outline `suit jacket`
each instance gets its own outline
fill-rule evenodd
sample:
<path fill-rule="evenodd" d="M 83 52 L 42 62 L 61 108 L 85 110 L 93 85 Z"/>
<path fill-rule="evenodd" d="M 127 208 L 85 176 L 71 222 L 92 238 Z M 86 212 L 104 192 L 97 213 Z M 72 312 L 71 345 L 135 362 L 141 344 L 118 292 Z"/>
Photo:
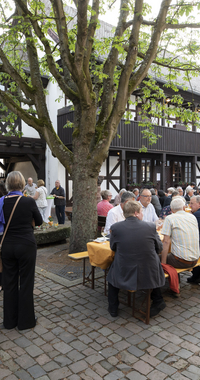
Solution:
<path fill-rule="evenodd" d="M 139 220 L 135 217 L 129 217 L 124 221 L 116 223 L 111 227 L 111 231 L 110 246 L 113 251 L 115 251 L 115 257 L 113 262 L 111 265 L 107 278 L 108 282 L 112 284 L 116 288 L 128 290 L 151 289 L 160 287 L 165 284 L 165 278 L 158 254 L 162 251 L 163 246 L 158 234 L 154 223 L 146 222 Z"/>
<path fill-rule="evenodd" d="M 190 202 L 190 197 L 186 192 L 186 195 L 184 197 L 186 201 L 186 202 Z"/>
<path fill-rule="evenodd" d="M 172 200 L 172 196 L 170 195 L 166 197 L 163 204 L 163 207 L 165 207 L 169 205 L 170 205 L 170 204 Z"/>

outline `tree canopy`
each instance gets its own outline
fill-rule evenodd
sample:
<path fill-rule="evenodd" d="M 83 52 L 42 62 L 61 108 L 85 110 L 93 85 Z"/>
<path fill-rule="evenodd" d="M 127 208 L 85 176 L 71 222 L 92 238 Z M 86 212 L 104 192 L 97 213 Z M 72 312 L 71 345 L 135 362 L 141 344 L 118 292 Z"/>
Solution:
<path fill-rule="evenodd" d="M 154 81 L 153 76 L 165 78 L 166 86 L 171 86 L 176 93 L 180 79 L 190 88 L 192 77 L 199 75 L 199 22 L 200 2 L 188 0 L 163 0 L 155 18 L 151 18 L 151 10 L 148 1 L 138 0 L 121 0 L 118 22 L 112 36 L 106 37 L 97 33 L 100 27 L 99 18 L 104 8 L 104 0 L 93 0 L 90 5 L 88 0 L 74 0 L 75 16 L 69 16 L 65 0 L 14 0 L 15 9 L 12 13 L 12 5 L 9 0 L 0 0 L 1 27 L 0 62 L 0 98 L 2 119 L 10 120 L 11 130 L 14 117 L 19 117 L 43 136 L 53 153 L 73 177 L 73 219 L 71 237 L 71 250 L 84 250 L 86 241 L 95 235 L 96 227 L 96 182 L 101 165 L 107 156 L 110 144 L 117 132 L 117 127 L 125 111 L 126 105 L 131 95 L 142 83 L 143 113 L 150 112 L 163 117 L 163 112 L 170 112 L 163 101 L 165 94 Z M 63 93 L 73 104 L 74 109 L 73 138 L 73 146 L 71 151 L 61 141 L 55 131 L 47 108 L 45 91 L 42 84 L 42 75 L 47 75 L 58 84 Z M 192 104 L 182 108 L 183 99 L 175 93 L 172 103 L 177 116 L 184 122 L 198 123 L 198 116 Z M 156 140 L 151 123 L 145 120 L 145 133 L 154 143 Z M 88 195 L 90 191 L 90 220 L 83 224 L 80 220 L 88 211 Z M 54 32 L 58 39 L 51 39 L 49 31 Z M 80 198 L 80 182 L 82 186 L 82 198 Z M 108 2 L 112 8 L 114 1 Z"/>

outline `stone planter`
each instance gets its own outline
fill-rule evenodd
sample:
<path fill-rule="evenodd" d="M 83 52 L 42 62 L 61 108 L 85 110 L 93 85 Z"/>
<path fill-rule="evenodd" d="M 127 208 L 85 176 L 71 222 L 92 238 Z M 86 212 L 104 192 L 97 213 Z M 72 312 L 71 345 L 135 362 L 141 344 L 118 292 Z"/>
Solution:
<path fill-rule="evenodd" d="M 58 242 L 64 240 L 70 236 L 70 227 L 68 227 L 64 225 L 58 225 L 58 227 L 55 227 L 53 226 L 44 230 L 39 230 L 35 229 L 34 231 L 34 235 L 36 240 L 37 245 L 41 245 L 46 244 Z"/>

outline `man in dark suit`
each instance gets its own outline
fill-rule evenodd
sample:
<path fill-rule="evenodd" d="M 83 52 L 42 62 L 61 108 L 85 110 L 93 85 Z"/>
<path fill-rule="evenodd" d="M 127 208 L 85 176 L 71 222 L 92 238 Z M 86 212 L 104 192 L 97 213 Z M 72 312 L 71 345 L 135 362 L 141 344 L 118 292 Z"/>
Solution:
<path fill-rule="evenodd" d="M 111 227 L 110 248 L 115 252 L 115 257 L 110 269 L 107 277 L 108 283 L 108 298 L 109 306 L 108 310 L 112 317 L 116 317 L 118 309 L 118 295 L 119 289 L 130 290 L 153 289 L 151 296 L 153 301 L 151 306 L 150 313 L 150 317 L 157 315 L 166 306 L 161 294 L 160 287 L 165 284 L 165 278 L 158 254 L 162 251 L 162 243 L 156 231 L 156 224 L 142 221 L 143 216 L 141 204 L 137 201 L 129 200 L 124 206 L 123 212 L 126 219 L 127 220 L 113 224 Z"/>
<path fill-rule="evenodd" d="M 192 214 L 196 217 L 198 223 L 199 233 L 200 231 L 200 195 L 196 195 L 198 196 L 192 196 L 190 200 L 190 205 Z M 200 266 L 196 266 L 192 271 L 192 276 L 188 278 L 187 277 L 187 282 L 196 284 L 200 283 Z M 200 242 L 199 240 L 199 244 L 200 246 Z"/>

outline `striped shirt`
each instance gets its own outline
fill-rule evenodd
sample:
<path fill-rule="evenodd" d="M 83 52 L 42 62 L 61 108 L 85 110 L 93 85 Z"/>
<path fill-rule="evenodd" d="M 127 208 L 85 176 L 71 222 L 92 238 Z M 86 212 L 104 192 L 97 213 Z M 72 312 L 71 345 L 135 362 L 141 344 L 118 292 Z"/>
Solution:
<path fill-rule="evenodd" d="M 199 232 L 197 220 L 194 215 L 188 213 L 182 210 L 165 217 L 164 223 L 161 234 L 165 235 L 170 236 L 171 240 L 171 253 L 178 257 L 187 261 L 193 261 L 199 258 Z"/>

